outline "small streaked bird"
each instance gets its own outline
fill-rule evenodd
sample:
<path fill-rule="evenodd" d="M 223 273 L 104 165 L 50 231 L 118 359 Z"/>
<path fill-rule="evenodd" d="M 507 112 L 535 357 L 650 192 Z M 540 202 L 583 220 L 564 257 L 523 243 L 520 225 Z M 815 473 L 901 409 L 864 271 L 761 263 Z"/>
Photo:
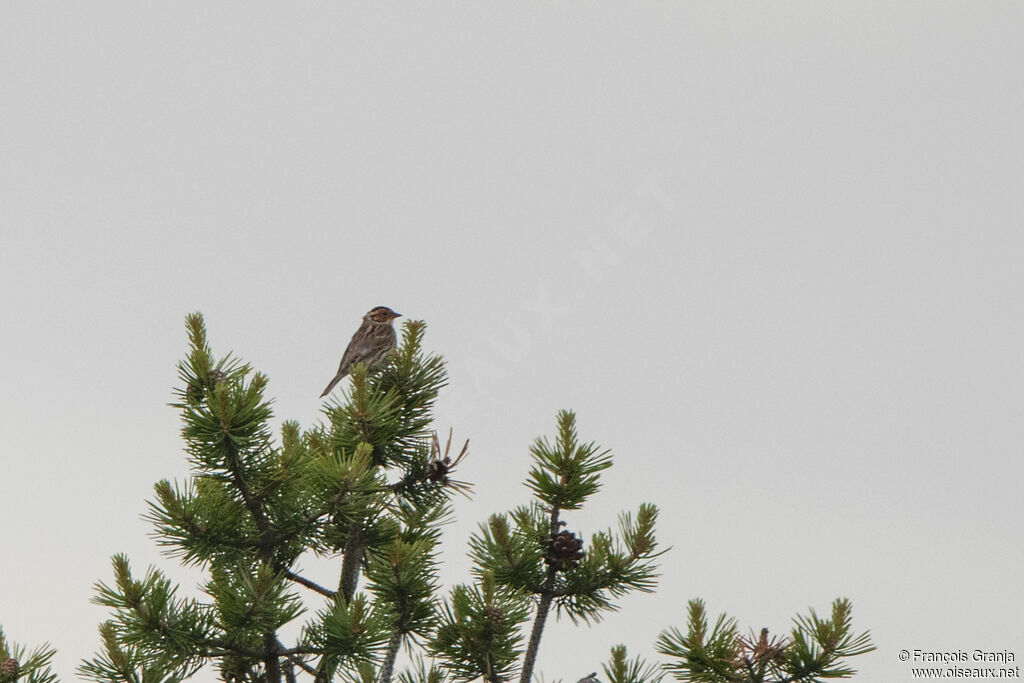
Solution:
<path fill-rule="evenodd" d="M 321 394 L 321 398 L 327 395 L 341 379 L 347 375 L 353 366 L 361 362 L 371 367 L 381 361 L 384 357 L 396 344 L 396 334 L 391 322 L 402 315 L 385 306 L 377 306 L 363 316 L 362 324 L 353 336 L 343 355 L 336 375 Z"/>
<path fill-rule="evenodd" d="M 592 672 L 587 676 L 579 680 L 577 683 L 598 683 L 597 672 Z"/>

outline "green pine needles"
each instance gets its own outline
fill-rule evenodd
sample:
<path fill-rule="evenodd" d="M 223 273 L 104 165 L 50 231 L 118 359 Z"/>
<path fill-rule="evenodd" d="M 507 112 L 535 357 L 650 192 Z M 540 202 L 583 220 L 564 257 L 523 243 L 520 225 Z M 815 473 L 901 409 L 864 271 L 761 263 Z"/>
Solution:
<path fill-rule="evenodd" d="M 468 540 L 473 572 L 468 582 L 445 590 L 439 581 L 441 529 L 452 519 L 452 498 L 472 488 L 454 477 L 469 445 L 454 453 L 450 434 L 443 448 L 434 425 L 433 406 L 447 379 L 443 358 L 423 352 L 424 323 L 406 322 L 400 344 L 372 371 L 362 364 L 353 367 L 347 392 L 325 403 L 323 422 L 303 431 L 296 422 L 284 422 L 275 436 L 267 378 L 230 354 L 216 358 L 209 345 L 202 316 L 186 317 L 190 351 L 179 365 L 179 385 L 173 405 L 181 413 L 181 435 L 193 473 L 185 482 L 158 481 L 145 516 L 163 553 L 204 573 L 199 595 L 187 596 L 158 568 L 136 573 L 124 555 L 113 557 L 113 581 L 96 583 L 94 602 L 110 610 L 100 629 L 100 650 L 78 668 L 84 678 L 98 682 L 175 683 L 212 668 L 223 681 L 257 683 L 344 681 L 354 683 L 443 683 L 476 680 L 530 683 L 545 632 L 559 616 L 580 627 L 602 620 L 630 593 L 655 591 L 661 549 L 654 534 L 659 510 L 649 502 L 620 515 L 617 529 L 599 530 L 586 537 L 572 530 L 565 517 L 591 503 L 612 460 L 610 452 L 579 438 L 573 412 L 559 412 L 553 439 L 537 438 L 530 447 L 532 466 L 526 475 L 527 499 L 512 511 L 492 515 Z M 853 636 L 849 601 L 837 600 L 828 619 L 800 617 L 787 637 L 742 636 L 735 621 L 722 616 L 709 628 L 702 601 L 690 602 L 687 632 L 666 629 L 655 645 L 668 660 L 652 664 L 616 645 L 601 671 L 586 678 L 592 683 L 658 683 L 665 677 L 709 683 L 795 683 L 852 676 L 843 659 L 873 650 L 868 634 Z M 5 640 L 0 631 L 0 683 L 53 683 L 51 647 L 30 652 Z M 317 581 L 303 571 L 302 562 L 314 556 L 333 563 L 336 579 Z M 576 662 L 582 670 L 556 672 L 573 680 L 598 667 Z"/>
<path fill-rule="evenodd" d="M 432 405 L 447 379 L 441 357 L 422 353 L 423 323 L 407 323 L 401 343 L 377 372 L 357 365 L 348 396 L 326 406 L 326 423 L 303 432 L 292 421 L 283 424 L 279 444 L 272 438 L 270 402 L 264 397 L 267 379 L 233 357 L 215 358 L 208 344 L 203 319 L 195 313 L 186 318 L 191 350 L 179 367 L 178 411 L 193 475 L 186 483 L 158 482 L 147 518 L 154 524 L 154 537 L 168 554 L 208 572 L 202 600 L 177 598 L 175 587 L 155 569 L 139 581 L 133 577 L 126 558 L 116 556 L 114 584 L 98 583 L 96 602 L 113 609 L 113 618 L 102 626 L 103 652 L 80 668 L 82 675 L 97 681 L 183 680 L 205 665 L 213 665 L 227 681 L 282 681 L 305 675 L 319 682 L 372 668 L 375 680 L 390 681 L 401 645 L 429 637 L 434 631 L 439 595 L 437 549 L 441 526 L 450 516 L 449 498 L 457 488 L 448 477 L 429 476 L 440 467 L 453 468 L 439 459 L 432 430 Z M 305 553 L 339 558 L 338 583 L 328 588 L 302 575 L 297 563 Z M 298 639 L 282 642 L 281 629 L 303 619 Z M 323 606 L 308 610 L 310 599 Z"/>
<path fill-rule="evenodd" d="M 578 510 L 600 487 L 600 473 L 612 466 L 610 454 L 591 443 L 579 443 L 573 413 L 564 410 L 557 417 L 557 435 L 553 443 L 539 437 L 530 448 L 534 463 L 526 481 L 534 500 L 506 515 L 494 515 L 469 542 L 478 578 L 498 584 L 510 598 L 537 604 L 519 678 L 522 683 L 530 682 L 544 629 L 552 606 L 575 622 L 598 622 L 605 612 L 617 609 L 613 600 L 632 591 L 650 592 L 655 588 L 657 547 L 653 532 L 658 509 L 651 504 L 642 504 L 634 520 L 631 515 L 621 515 L 619 533 L 596 532 L 586 544 L 573 533 L 563 529 L 562 511 Z M 493 654 L 494 673 L 479 667 L 475 674 L 491 681 L 501 680 L 514 670 L 513 663 L 520 652 L 507 648 Z"/>
<path fill-rule="evenodd" d="M 664 667 L 678 680 L 699 683 L 814 683 L 829 679 L 847 678 L 855 675 L 855 670 L 841 662 L 844 658 L 865 654 L 875 649 L 867 632 L 854 636 L 851 617 L 852 606 L 848 600 L 838 599 L 832 603 L 831 619 L 820 619 L 812 608 L 808 617 L 798 616 L 788 637 L 770 638 L 766 627 L 757 635 L 742 636 L 735 620 L 721 614 L 709 632 L 704 603 L 700 599 L 690 601 L 686 635 L 674 627 L 661 633 L 657 645 L 658 651 L 676 660 Z"/>
<path fill-rule="evenodd" d="M 19 680 L 25 683 L 53 683 L 59 679 L 51 670 L 50 663 L 56 652 L 49 644 L 45 644 L 30 652 L 24 647 L 6 639 L 2 628 L 0 628 L 0 683 L 14 683 Z"/>

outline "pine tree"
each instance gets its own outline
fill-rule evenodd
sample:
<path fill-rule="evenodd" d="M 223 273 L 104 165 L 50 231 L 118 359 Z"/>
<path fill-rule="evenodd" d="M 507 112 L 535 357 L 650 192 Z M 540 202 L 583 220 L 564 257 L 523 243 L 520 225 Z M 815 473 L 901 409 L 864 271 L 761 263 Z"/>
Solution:
<path fill-rule="evenodd" d="M 319 681 L 331 680 L 340 672 L 379 667 L 372 676 L 389 682 L 401 642 L 428 635 L 433 624 L 440 525 L 450 513 L 449 497 L 460 485 L 448 476 L 455 463 L 442 457 L 431 430 L 433 402 L 447 379 L 441 357 L 422 353 L 423 323 L 406 323 L 401 343 L 377 372 L 358 365 L 352 372 L 352 389 L 343 402 L 328 403 L 325 423 L 302 433 L 296 423 L 284 422 L 279 443 L 271 437 L 271 405 L 264 395 L 267 379 L 230 355 L 216 360 L 208 344 L 203 319 L 196 313 L 187 318 L 191 350 L 179 367 L 178 411 L 193 475 L 185 484 L 159 481 L 147 516 L 167 553 L 206 571 L 205 600 L 177 597 L 177 588 L 157 569 L 136 579 L 125 556 L 114 557 L 114 583 L 98 583 L 95 601 L 113 610 L 113 617 L 100 627 L 104 651 L 80 667 L 81 674 L 96 681 L 175 681 L 187 678 L 204 665 L 216 665 L 224 681 L 292 681 L 300 671 Z M 306 552 L 340 559 L 337 588 L 318 585 L 297 568 Z M 304 616 L 302 634 L 294 643 L 283 643 L 278 635 L 284 626 Z M 323 607 L 308 616 L 299 589 L 319 598 Z"/>
<path fill-rule="evenodd" d="M 455 587 L 443 601 L 437 579 L 439 530 L 451 513 L 450 496 L 469 487 L 449 476 L 468 451 L 465 445 L 453 461 L 450 436 L 443 451 L 432 426 L 432 405 L 446 378 L 443 359 L 422 353 L 423 323 L 406 323 L 400 344 L 374 372 L 357 365 L 346 399 L 326 406 L 326 423 L 302 432 L 294 422 L 284 422 L 278 444 L 272 438 L 265 377 L 234 357 L 213 358 L 201 315 L 187 317 L 191 351 L 179 367 L 178 409 L 193 476 L 183 484 L 159 481 L 147 516 L 167 554 L 207 571 L 204 600 L 177 597 L 178 589 L 156 568 L 136 579 L 125 556 L 114 557 L 114 583 L 98 583 L 95 601 L 113 610 L 113 617 L 100 627 L 104 651 L 80 667 L 81 674 L 96 681 L 178 681 L 212 663 L 225 681 L 291 681 L 301 672 L 320 682 L 340 676 L 389 683 L 401 645 L 421 643 L 436 658 L 426 676 L 501 681 L 516 673 L 529 682 L 551 606 L 574 621 L 592 622 L 615 607 L 613 600 L 633 590 L 653 591 L 655 574 L 654 505 L 642 505 L 635 517 L 622 515 L 619 533 L 597 532 L 587 542 L 563 527 L 562 513 L 579 509 L 600 487 L 600 473 L 612 465 L 608 452 L 578 441 L 573 413 L 559 413 L 556 440 L 537 439 L 530 450 L 535 461 L 527 481 L 534 501 L 505 515 L 495 515 L 470 541 L 477 581 Z M 306 551 L 340 560 L 337 589 L 316 584 L 296 567 Z M 305 616 L 301 638 L 286 644 L 279 637 L 282 627 Z M 323 608 L 308 616 L 299 589 L 321 598 Z M 524 650 L 522 626 L 532 614 L 533 626 Z"/>
<path fill-rule="evenodd" d="M 416 321 L 405 323 L 400 344 L 373 370 L 356 365 L 347 394 L 326 404 L 323 422 L 304 431 L 294 422 L 284 422 L 275 440 L 266 378 L 232 355 L 214 358 L 200 314 L 186 317 L 190 351 L 180 367 L 176 402 L 192 476 L 183 482 L 159 481 L 146 514 L 165 553 L 204 572 L 203 598 L 180 597 L 178 588 L 155 567 L 138 576 L 124 555 L 113 557 L 113 582 L 97 582 L 94 601 L 112 611 L 100 628 L 101 650 L 78 668 L 83 677 L 99 682 L 176 683 L 211 665 L 226 682 L 276 683 L 304 678 L 320 683 L 339 679 L 356 683 L 442 683 L 471 680 L 530 682 L 551 611 L 579 625 L 600 621 L 628 592 L 653 592 L 657 577 L 656 506 L 643 502 L 635 513 L 620 514 L 618 531 L 597 531 L 588 538 L 568 529 L 566 514 L 580 510 L 601 489 L 601 475 L 613 465 L 610 453 L 578 438 L 574 413 L 559 412 L 554 439 L 537 438 L 530 448 L 533 464 L 525 479 L 532 500 L 508 513 L 492 515 L 469 540 L 473 580 L 443 593 L 438 579 L 440 530 L 451 518 L 453 495 L 471 490 L 453 474 L 468 452 L 468 442 L 454 455 L 451 432 L 443 448 L 433 426 L 433 403 L 446 382 L 444 360 L 421 349 L 426 326 Z M 873 649 L 867 634 L 852 636 L 848 601 L 835 601 L 831 618 L 799 617 L 788 638 L 741 637 L 735 622 L 722 616 L 709 633 L 702 601 L 690 602 L 688 631 L 664 630 L 656 646 L 671 661 L 658 664 L 627 658 L 625 646 L 615 646 L 603 672 L 609 683 L 658 683 L 667 673 L 679 680 L 712 683 L 794 683 L 852 676 L 841 660 Z M 30 653 L 5 641 L 0 631 L 0 683 L 53 683 L 49 645 Z M 301 561 L 313 555 L 332 559 L 338 572 L 336 585 L 322 586 L 302 573 Z M 404 644 L 411 664 L 395 671 Z M 289 627 L 301 634 L 286 643 L 280 634 Z M 596 671 L 582 683 L 599 683 Z"/>

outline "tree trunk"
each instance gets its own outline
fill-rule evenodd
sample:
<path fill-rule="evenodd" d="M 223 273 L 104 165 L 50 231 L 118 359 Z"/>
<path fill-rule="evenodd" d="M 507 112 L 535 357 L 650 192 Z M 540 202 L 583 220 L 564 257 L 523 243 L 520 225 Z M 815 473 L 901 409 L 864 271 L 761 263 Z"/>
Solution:
<path fill-rule="evenodd" d="M 402 635 L 398 630 L 395 630 L 390 638 L 382 666 L 378 676 L 377 683 L 390 683 L 393 673 L 395 661 L 401 645 Z"/>
<path fill-rule="evenodd" d="M 532 631 L 525 657 L 520 679 L 520 683 L 530 683 L 535 662 L 538 652 L 539 646 L 547 615 L 553 598 L 549 593 L 541 596 L 538 606 Z"/>
<path fill-rule="evenodd" d="M 354 521 L 350 526 L 348 537 L 343 552 L 342 569 L 339 584 L 339 592 L 347 603 L 351 601 L 358 582 L 365 548 L 362 541 L 359 524 Z"/>
<path fill-rule="evenodd" d="M 543 589 L 541 593 L 530 639 L 524 660 L 520 683 L 530 683 L 537 655 L 542 634 L 553 597 L 552 592 L 554 588 L 557 571 L 553 565 L 548 567 Z M 550 513 L 549 531 L 552 538 L 557 534 L 560 526 L 559 518 L 560 510 L 556 507 Z"/>
<path fill-rule="evenodd" d="M 281 683 L 281 674 L 280 665 L 277 652 L 277 639 L 275 634 L 271 633 L 264 636 L 264 661 L 265 673 L 268 683 Z"/>

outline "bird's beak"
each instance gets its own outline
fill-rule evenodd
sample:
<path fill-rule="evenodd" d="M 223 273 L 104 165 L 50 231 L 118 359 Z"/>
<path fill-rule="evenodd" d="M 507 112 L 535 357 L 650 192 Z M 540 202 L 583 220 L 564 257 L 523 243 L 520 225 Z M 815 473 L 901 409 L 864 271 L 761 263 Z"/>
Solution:
<path fill-rule="evenodd" d="M 393 316 L 393 317 L 397 318 L 398 317 L 402 317 L 402 314 L 399 314 L 395 312 L 392 312 Z"/>

